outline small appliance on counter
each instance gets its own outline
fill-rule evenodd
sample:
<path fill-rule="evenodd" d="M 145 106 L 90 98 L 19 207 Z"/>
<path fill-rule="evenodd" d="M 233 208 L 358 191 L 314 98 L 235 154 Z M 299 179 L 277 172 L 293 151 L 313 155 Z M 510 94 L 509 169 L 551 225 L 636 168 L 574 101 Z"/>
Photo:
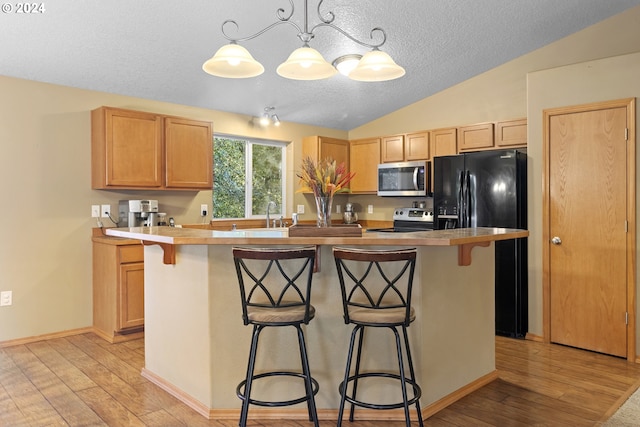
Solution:
<path fill-rule="evenodd" d="M 159 220 L 158 205 L 158 200 L 119 200 L 119 218 L 118 227 L 130 227 L 153 226 L 158 225 Z"/>
<path fill-rule="evenodd" d="M 350 203 L 346 203 L 345 207 L 345 211 L 343 213 L 343 220 L 345 224 L 351 224 L 356 223 L 358 219 L 357 214 L 357 213 L 353 211 L 353 205 Z"/>
<path fill-rule="evenodd" d="M 389 228 L 367 229 L 368 232 L 407 232 L 430 231 L 434 229 L 434 219 L 433 212 L 425 208 L 412 208 L 397 208 L 394 210 L 393 221 L 393 227 Z"/>

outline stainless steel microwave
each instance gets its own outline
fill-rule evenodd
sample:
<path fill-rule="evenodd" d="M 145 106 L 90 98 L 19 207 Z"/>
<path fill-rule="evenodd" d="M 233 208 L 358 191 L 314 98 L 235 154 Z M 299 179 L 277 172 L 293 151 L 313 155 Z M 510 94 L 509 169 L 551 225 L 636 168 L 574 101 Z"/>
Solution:
<path fill-rule="evenodd" d="M 378 165 L 378 185 L 377 196 L 427 196 L 429 193 L 430 167 L 430 163 L 425 161 L 410 161 L 409 162 L 387 163 Z"/>

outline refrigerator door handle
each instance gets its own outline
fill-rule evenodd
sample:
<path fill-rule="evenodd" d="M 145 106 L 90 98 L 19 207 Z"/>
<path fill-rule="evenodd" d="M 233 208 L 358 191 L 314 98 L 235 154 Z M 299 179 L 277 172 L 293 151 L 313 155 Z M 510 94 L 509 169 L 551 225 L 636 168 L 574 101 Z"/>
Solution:
<path fill-rule="evenodd" d="M 464 207 L 463 205 L 464 201 L 464 171 L 461 170 L 459 180 L 458 201 L 457 206 L 458 204 L 458 223 L 456 227 L 462 227 L 462 221 L 464 217 L 463 215 Z"/>

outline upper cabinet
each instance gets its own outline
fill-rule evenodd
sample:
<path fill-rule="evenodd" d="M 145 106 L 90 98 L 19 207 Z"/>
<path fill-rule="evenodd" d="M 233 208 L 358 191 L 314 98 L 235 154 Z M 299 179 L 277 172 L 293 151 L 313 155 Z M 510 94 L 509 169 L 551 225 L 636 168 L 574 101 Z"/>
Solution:
<path fill-rule="evenodd" d="M 458 130 L 458 149 L 460 152 L 471 151 L 475 151 L 485 149 L 490 149 L 494 147 L 494 123 L 484 123 L 475 125 L 459 127 Z"/>
<path fill-rule="evenodd" d="M 368 138 L 364 139 L 350 141 L 350 156 L 351 160 L 350 167 L 350 171 L 356 173 L 350 183 L 351 193 L 377 194 L 377 166 L 380 162 L 381 142 L 381 138 Z"/>
<path fill-rule="evenodd" d="M 431 152 L 432 157 L 444 156 L 457 154 L 457 128 L 447 128 L 443 129 L 438 129 L 430 132 Z"/>
<path fill-rule="evenodd" d="M 380 159 L 382 163 L 399 162 L 404 161 L 404 135 L 396 135 L 394 136 L 387 136 L 381 138 L 381 150 Z"/>
<path fill-rule="evenodd" d="M 381 138 L 381 163 L 387 163 L 418 160 L 430 160 L 429 139 L 429 132 L 420 132 L 400 135 L 388 136 Z"/>
<path fill-rule="evenodd" d="M 212 123 L 166 116 L 150 113 L 107 107 L 102 107 L 92 111 L 92 189 L 154 189 L 158 190 L 171 189 L 200 190 L 212 188 L 212 136 Z"/>
<path fill-rule="evenodd" d="M 349 141 L 345 140 L 321 136 L 309 136 L 302 139 L 302 153 L 303 157 L 309 156 L 316 161 L 331 157 L 338 163 L 344 163 L 349 169 Z"/>
<path fill-rule="evenodd" d="M 527 119 L 520 119 L 518 120 L 505 121 L 496 123 L 495 142 L 497 147 L 527 147 Z"/>

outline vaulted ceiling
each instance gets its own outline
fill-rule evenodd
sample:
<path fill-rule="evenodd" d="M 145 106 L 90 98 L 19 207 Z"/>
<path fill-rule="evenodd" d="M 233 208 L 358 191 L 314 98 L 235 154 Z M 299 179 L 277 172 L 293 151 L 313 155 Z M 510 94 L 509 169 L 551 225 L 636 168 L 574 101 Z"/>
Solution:
<path fill-rule="evenodd" d="M 406 69 L 406 76 L 396 80 L 375 83 L 357 82 L 340 75 L 317 81 L 293 81 L 278 76 L 275 70 L 300 43 L 293 26 L 281 24 L 252 40 L 242 43 L 265 68 L 263 75 L 248 79 L 226 79 L 212 76 L 202 71 L 202 64 L 228 41 L 221 34 L 221 25 L 227 18 L 237 21 L 239 38 L 254 34 L 277 20 L 276 9 L 281 8 L 289 12 L 294 5 L 293 21 L 303 27 L 304 0 L 190 0 L 175 2 L 163 0 L 88 0 L 84 1 L 56 0 L 41 3 L 44 9 L 36 13 L 18 13 L 18 3 L 4 3 L 0 20 L 0 74 L 20 78 L 255 116 L 260 115 L 266 106 L 273 106 L 281 120 L 349 130 L 424 98 L 639 4 L 640 0 L 361 0 L 357 1 L 329 0 L 321 2 L 320 12 L 336 14 L 334 23 L 359 40 L 368 41 L 373 27 L 381 27 L 387 33 L 387 42 L 380 48 Z M 322 53 L 329 63 L 341 55 L 368 51 L 336 31 L 325 27 L 317 29 L 310 45 Z M 318 23 L 318 0 L 310 0 L 308 10 L 309 26 Z"/>

